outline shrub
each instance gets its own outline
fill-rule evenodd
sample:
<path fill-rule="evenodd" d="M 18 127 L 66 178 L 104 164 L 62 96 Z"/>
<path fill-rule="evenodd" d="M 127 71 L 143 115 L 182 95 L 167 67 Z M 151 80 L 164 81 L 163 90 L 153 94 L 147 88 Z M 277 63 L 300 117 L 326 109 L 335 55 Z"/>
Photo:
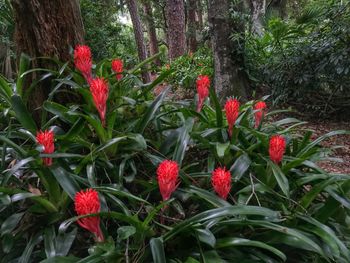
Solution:
<path fill-rule="evenodd" d="M 254 122 L 257 110 L 253 110 L 256 101 L 241 103 L 230 137 L 226 117 L 213 89 L 199 112 L 193 101 L 176 101 L 167 98 L 168 88 L 154 99 L 151 89 L 166 78 L 171 71 L 165 71 L 152 83 L 143 86 L 135 74 L 139 67 L 124 72 L 120 81 L 111 70 L 110 61 L 106 60 L 95 65 L 94 73 L 108 81 L 109 89 L 105 123 L 103 127 L 87 84 L 81 74 L 65 65 L 52 73 L 55 77 L 49 98 L 43 104 L 42 122 L 37 126 L 26 109 L 25 93 L 19 92 L 24 74 L 20 73 L 16 84 L 0 79 L 3 129 L 0 133 L 2 175 L 0 185 L 1 211 L 0 222 L 2 262 L 249 262 L 349 262 L 349 201 L 350 181 L 348 175 L 328 173 L 317 166 L 317 161 L 326 160 L 330 149 L 323 148 L 318 144 L 327 137 L 348 132 L 335 131 L 313 140 L 309 131 L 302 135 L 297 129 L 304 123 L 292 117 L 276 121 L 265 121 L 279 111 L 264 111 L 260 122 Z M 83 98 L 82 104 L 62 105 L 51 100 L 62 85 L 68 85 L 70 92 L 79 93 Z M 39 129 L 54 131 L 54 153 L 45 153 L 45 149 L 37 143 L 35 136 Z M 227 183 L 227 170 L 231 176 L 231 188 L 226 200 L 214 193 L 225 185 L 220 182 L 220 167 L 225 169 L 223 180 Z M 162 179 L 162 187 L 170 183 L 169 178 L 173 178 L 163 201 L 157 179 Z M 157 167 L 165 160 L 171 160 L 177 164 L 179 172 L 171 165 L 166 165 L 157 172 Z M 271 141 L 273 149 L 269 146 L 270 138 L 277 134 L 286 145 Z M 214 191 L 211 185 L 211 173 L 215 174 Z M 52 162 L 43 162 L 42 158 L 52 158 Z M 78 201 L 74 202 L 77 192 L 81 193 Z M 87 206 L 77 208 L 77 202 Z M 88 194 L 85 198 L 81 190 Z M 99 217 L 101 224 L 95 223 Z"/>

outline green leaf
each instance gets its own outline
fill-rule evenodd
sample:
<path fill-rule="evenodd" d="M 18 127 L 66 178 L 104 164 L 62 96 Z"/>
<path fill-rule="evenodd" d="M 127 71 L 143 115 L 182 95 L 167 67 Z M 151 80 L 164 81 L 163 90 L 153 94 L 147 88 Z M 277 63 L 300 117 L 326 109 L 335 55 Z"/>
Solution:
<path fill-rule="evenodd" d="M 45 253 L 47 258 L 50 258 L 55 257 L 56 253 L 55 248 L 55 239 L 56 237 L 55 232 L 53 226 L 49 227 L 47 227 L 44 231 L 44 239 Z"/>
<path fill-rule="evenodd" d="M 21 263 L 25 263 L 30 262 L 31 255 L 33 250 L 35 246 L 41 242 L 43 238 L 40 232 L 36 234 L 36 235 L 31 237 L 26 246 L 18 262 Z"/>
<path fill-rule="evenodd" d="M 234 180 L 235 181 L 239 181 L 246 171 L 247 171 L 251 164 L 251 161 L 248 155 L 244 153 L 239 157 L 236 160 L 230 169 L 231 175 L 233 176 Z"/>
<path fill-rule="evenodd" d="M 16 95 L 13 95 L 11 98 L 11 104 L 14 111 L 16 115 L 17 120 L 21 123 L 22 126 L 34 134 L 37 132 L 37 127 L 32 117 L 25 106 L 20 96 Z"/>
<path fill-rule="evenodd" d="M 56 245 L 56 255 L 61 256 L 66 256 L 68 253 L 75 239 L 77 232 L 77 228 L 74 228 L 72 231 L 67 233 L 61 232 L 57 235 L 56 240 L 55 247 Z"/>
<path fill-rule="evenodd" d="M 216 244 L 216 248 L 223 248 L 235 246 L 245 246 L 261 248 L 269 251 L 279 257 L 284 261 L 288 260 L 287 259 L 286 255 L 279 250 L 271 246 L 259 241 L 255 241 L 247 239 L 242 238 L 230 237 L 231 238 L 226 238 L 218 239 Z"/>
<path fill-rule="evenodd" d="M 3 236 L 7 234 L 9 234 L 15 229 L 19 222 L 22 218 L 25 213 L 23 212 L 21 213 L 17 213 L 13 214 L 9 217 L 2 223 L 0 233 L 1 231 L 1 236 Z"/>
<path fill-rule="evenodd" d="M 285 196 L 289 198 L 290 194 L 289 193 L 289 184 L 288 180 L 284 174 L 283 173 L 279 166 L 269 160 L 268 161 L 268 162 L 272 169 L 273 174 L 278 184 Z"/>
<path fill-rule="evenodd" d="M 150 246 L 154 263 L 165 263 L 166 261 L 165 253 L 164 251 L 163 240 L 160 238 L 152 238 L 150 241 Z"/>
<path fill-rule="evenodd" d="M 196 186 L 191 185 L 189 189 L 189 192 L 194 194 L 205 200 L 209 203 L 216 207 L 231 206 L 231 204 L 214 194 L 206 190 L 200 188 L 194 187 Z"/>
<path fill-rule="evenodd" d="M 223 127 L 223 118 L 222 109 L 218 99 L 214 88 L 212 86 L 210 89 L 209 87 L 210 97 L 213 102 L 214 102 L 216 115 L 217 127 Z"/>
<path fill-rule="evenodd" d="M 19 69 L 17 73 L 18 79 L 17 77 L 16 88 L 16 92 L 20 95 L 18 96 L 23 96 L 23 88 L 25 77 L 23 74 L 26 70 L 28 70 L 30 63 L 30 57 L 27 55 L 23 53 L 22 53 L 20 57 L 19 65 Z"/>
<path fill-rule="evenodd" d="M 216 239 L 212 232 L 208 229 L 195 228 L 195 234 L 197 235 L 199 240 L 204 243 L 205 243 L 213 248 L 214 248 L 216 243 Z"/>
<path fill-rule="evenodd" d="M 231 216 L 235 216 L 238 215 L 242 216 L 247 215 L 252 215 L 266 217 L 270 218 L 271 220 L 278 219 L 280 215 L 279 213 L 266 208 L 253 206 L 239 205 L 233 206 L 227 206 L 220 208 L 213 209 L 202 212 L 196 215 L 177 224 L 173 229 L 169 231 L 163 236 L 163 240 L 167 241 L 183 231 L 191 227 L 195 224 L 204 222 L 204 221 Z"/>
<path fill-rule="evenodd" d="M 61 167 L 56 164 L 54 164 L 50 169 L 52 173 L 65 192 L 67 193 L 69 197 L 73 200 L 75 195 L 80 189 L 79 185 L 75 182 L 75 181 L 68 173 L 68 172 Z"/>
<path fill-rule="evenodd" d="M 135 131 L 142 134 L 149 123 L 155 116 L 154 116 L 157 111 L 161 105 L 167 94 L 170 88 L 171 87 L 168 87 L 160 93 L 157 97 L 152 103 L 147 110 L 143 117 L 138 120 Z"/>
<path fill-rule="evenodd" d="M 216 152 L 219 158 L 223 158 L 227 149 L 229 149 L 230 144 L 229 142 L 223 143 L 219 143 L 217 142 L 215 146 L 216 146 Z"/>
<path fill-rule="evenodd" d="M 128 238 L 136 233 L 136 228 L 132 226 L 122 226 L 117 229 L 118 239 L 123 240 L 127 239 Z"/>
<path fill-rule="evenodd" d="M 182 162 L 184 158 L 188 143 L 190 139 L 190 133 L 192 130 L 194 122 L 194 118 L 190 118 L 188 119 L 187 119 L 184 125 L 180 128 L 176 144 L 175 150 L 173 156 L 173 160 L 177 162 L 181 168 L 181 166 Z"/>

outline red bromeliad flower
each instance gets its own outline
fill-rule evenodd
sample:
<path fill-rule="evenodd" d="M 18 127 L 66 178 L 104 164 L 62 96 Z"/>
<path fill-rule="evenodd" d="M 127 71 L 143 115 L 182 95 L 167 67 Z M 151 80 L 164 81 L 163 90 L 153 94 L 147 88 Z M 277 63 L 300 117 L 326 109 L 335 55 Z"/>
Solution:
<path fill-rule="evenodd" d="M 116 73 L 116 77 L 118 81 L 119 80 L 122 78 L 122 74 L 121 74 L 123 71 L 123 61 L 119 59 L 114 59 L 113 61 L 112 59 L 111 67 L 112 65 L 112 70 Z"/>
<path fill-rule="evenodd" d="M 286 141 L 284 137 L 280 135 L 273 135 L 270 140 L 269 145 L 269 152 L 270 158 L 273 162 L 277 164 L 281 162 L 283 158 L 284 152 L 285 154 L 286 145 Z"/>
<path fill-rule="evenodd" d="M 90 85 L 90 89 L 93 99 L 95 106 L 97 109 L 99 113 L 103 126 L 105 125 L 106 104 L 107 99 L 109 90 L 107 82 L 102 78 L 96 78 L 91 80 Z"/>
<path fill-rule="evenodd" d="M 210 80 L 208 76 L 206 75 L 199 75 L 196 82 L 198 96 L 197 111 L 198 112 L 200 112 L 203 105 L 205 99 L 207 98 L 209 94 Z"/>
<path fill-rule="evenodd" d="M 44 147 L 43 153 L 48 154 L 49 154 L 53 153 L 55 148 L 54 145 L 54 135 L 53 131 L 45 130 L 47 131 L 41 131 L 37 132 L 36 139 L 38 143 Z M 52 164 L 52 158 L 46 158 L 43 158 L 44 165 L 49 166 L 53 165 Z"/>
<path fill-rule="evenodd" d="M 91 71 L 92 65 L 91 51 L 89 47 L 85 45 L 78 45 L 75 47 L 74 54 L 74 59 L 75 67 L 81 72 L 88 83 L 92 80 L 92 75 Z"/>
<path fill-rule="evenodd" d="M 231 98 L 229 99 L 228 99 L 225 105 L 226 117 L 227 118 L 229 135 L 231 138 L 232 134 L 233 127 L 239 114 L 239 110 L 240 104 L 238 100 L 236 99 Z"/>
<path fill-rule="evenodd" d="M 83 215 L 99 213 L 100 211 L 100 202 L 98 194 L 94 189 L 88 189 L 85 191 L 83 190 L 77 193 L 76 193 L 74 202 L 75 204 L 75 211 L 79 216 Z M 98 242 L 105 240 L 103 234 L 100 228 L 100 216 L 93 216 L 89 217 L 82 218 L 77 221 L 80 226 L 88 230 L 96 236 Z"/>
<path fill-rule="evenodd" d="M 231 189 L 231 176 L 230 171 L 226 170 L 225 166 L 224 168 L 219 167 L 215 169 L 212 173 L 212 177 L 211 179 L 212 185 L 215 191 L 222 199 L 226 200 L 229 193 Z"/>
<path fill-rule="evenodd" d="M 166 160 L 161 163 L 160 164 L 157 169 L 157 178 L 159 186 L 159 187 L 163 200 L 164 201 L 168 200 L 177 187 L 179 183 L 178 182 L 178 178 L 179 168 L 177 162 L 170 160 Z"/>
<path fill-rule="evenodd" d="M 255 110 L 257 111 L 254 113 L 255 117 L 255 128 L 259 127 L 260 124 L 263 116 L 265 115 L 267 107 L 265 102 L 261 101 L 259 102 L 257 102 L 254 107 L 254 111 Z"/>

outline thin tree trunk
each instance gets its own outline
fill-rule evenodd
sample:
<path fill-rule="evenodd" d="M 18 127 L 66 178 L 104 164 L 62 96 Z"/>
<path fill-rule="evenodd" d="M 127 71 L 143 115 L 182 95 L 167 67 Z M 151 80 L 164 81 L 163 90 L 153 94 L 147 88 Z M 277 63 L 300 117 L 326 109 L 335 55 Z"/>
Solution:
<path fill-rule="evenodd" d="M 202 14 L 203 10 L 201 0 L 197 0 L 197 7 L 196 11 L 198 19 L 198 29 L 200 32 L 203 28 L 203 16 Z"/>
<path fill-rule="evenodd" d="M 233 24 L 229 16 L 230 4 L 230 0 L 209 0 L 209 19 L 211 30 L 212 41 L 214 57 L 215 74 L 214 85 L 218 96 L 222 104 L 230 96 L 240 97 L 245 101 L 247 97 L 246 92 L 246 85 L 247 83 L 246 76 L 239 70 L 240 66 L 237 62 L 236 58 L 238 49 L 237 44 L 230 40 L 232 29 L 238 30 L 241 26 Z"/>
<path fill-rule="evenodd" d="M 185 16 L 184 5 L 183 0 L 166 0 L 166 13 L 168 29 L 167 31 L 168 47 L 168 55 L 170 60 L 173 60 L 178 57 L 184 54 L 186 50 L 185 24 Z"/>
<path fill-rule="evenodd" d="M 155 26 L 153 19 L 152 8 L 151 3 L 149 0 L 145 0 L 143 3 L 145 15 L 146 17 L 147 29 L 149 37 L 150 43 L 150 51 L 151 57 L 159 52 L 159 50 L 156 31 Z M 160 61 L 158 57 L 155 61 L 156 65 L 160 66 Z"/>
<path fill-rule="evenodd" d="M 146 46 L 145 48 L 144 41 L 143 31 L 142 29 L 140 17 L 138 11 L 137 5 L 135 0 L 128 0 L 126 1 L 133 25 L 134 30 L 134 34 L 138 52 L 138 55 L 141 62 L 147 58 Z M 142 79 L 143 77 L 143 82 L 146 83 L 150 82 L 150 76 L 148 70 L 147 72 L 147 68 L 143 68 Z"/>
<path fill-rule="evenodd" d="M 188 47 L 190 52 L 195 52 L 197 48 L 196 31 L 196 1 L 198 0 L 189 0 L 188 3 L 188 34 L 187 32 L 188 40 Z"/>
<path fill-rule="evenodd" d="M 23 52 L 34 58 L 32 67 L 49 68 L 53 66 L 48 60 L 41 60 L 35 58 L 39 57 L 55 57 L 62 61 L 67 61 L 71 59 L 69 51 L 70 46 L 74 47 L 77 44 L 83 43 L 84 30 L 80 12 L 80 7 L 77 0 L 57 0 L 53 1 L 41 0 L 11 0 L 14 12 L 15 24 L 15 37 L 17 53 L 18 57 Z M 28 100 L 28 106 L 30 110 L 34 111 L 34 117 L 38 123 L 40 115 L 40 108 L 49 91 L 49 82 L 45 82 L 37 86 L 31 93 Z M 23 88 L 28 88 L 32 80 L 36 78 L 35 73 L 27 76 L 26 83 Z M 72 98 L 60 96 L 58 100 L 62 103 L 64 101 L 72 101 Z"/>
<path fill-rule="evenodd" d="M 266 4 L 266 0 L 252 0 L 250 1 L 252 20 L 252 32 L 260 36 L 263 34 L 263 26 L 262 21 L 264 14 L 265 16 Z"/>

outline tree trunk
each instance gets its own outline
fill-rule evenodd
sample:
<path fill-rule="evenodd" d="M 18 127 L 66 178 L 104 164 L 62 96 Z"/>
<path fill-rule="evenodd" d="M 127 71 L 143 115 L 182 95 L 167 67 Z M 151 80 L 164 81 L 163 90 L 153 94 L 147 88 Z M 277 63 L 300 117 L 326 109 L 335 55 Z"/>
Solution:
<path fill-rule="evenodd" d="M 196 1 L 198 0 L 189 0 L 188 3 L 188 34 L 187 32 L 188 40 L 188 47 L 190 52 L 195 52 L 197 48 L 196 31 Z"/>
<path fill-rule="evenodd" d="M 143 30 L 141 24 L 141 22 L 137 7 L 136 0 L 128 0 L 126 1 L 131 18 L 134 30 L 134 34 L 138 52 L 138 55 L 141 62 L 147 58 L 146 46 L 145 48 L 144 41 Z M 143 68 L 142 76 L 144 84 L 150 82 L 150 76 L 148 70 L 147 72 L 147 68 Z"/>
<path fill-rule="evenodd" d="M 288 18 L 287 9 L 287 0 L 271 0 L 270 4 L 269 2 L 269 7 L 271 7 L 278 15 L 281 19 L 286 19 Z"/>
<path fill-rule="evenodd" d="M 266 4 L 266 0 L 252 0 L 250 1 L 252 20 L 252 32 L 260 36 L 263 34 L 263 26 L 262 21 L 264 14 L 265 16 Z"/>
<path fill-rule="evenodd" d="M 186 50 L 185 24 L 185 16 L 184 5 L 183 0 L 166 0 L 166 13 L 168 29 L 167 31 L 168 47 L 168 55 L 170 60 L 173 60 L 178 57 L 184 54 Z"/>
<path fill-rule="evenodd" d="M 242 30 L 241 25 L 235 24 L 231 21 L 229 14 L 230 4 L 230 0 L 209 0 L 209 19 L 211 30 L 212 43 L 214 56 L 214 65 L 215 75 L 214 84 L 216 91 L 221 103 L 223 103 L 230 96 L 240 97 L 244 100 L 247 100 L 246 90 L 247 80 L 245 75 L 240 71 L 238 48 L 238 44 L 230 40 L 232 29 L 237 30 Z"/>
<path fill-rule="evenodd" d="M 152 8 L 151 3 L 149 0 L 145 0 L 143 3 L 146 20 L 147 28 L 148 33 L 150 42 L 150 51 L 151 57 L 159 52 L 159 50 L 157 38 L 155 26 L 153 19 Z M 160 66 L 160 61 L 158 57 L 155 61 L 156 65 Z"/>
<path fill-rule="evenodd" d="M 22 52 L 35 59 L 31 62 L 33 67 L 48 68 L 52 68 L 52 64 L 47 60 L 39 60 L 38 57 L 55 57 L 62 61 L 69 61 L 71 58 L 69 51 L 70 46 L 74 47 L 77 44 L 83 43 L 84 30 L 80 12 L 79 2 L 76 0 L 57 0 L 53 1 L 41 0 L 11 0 L 14 12 L 15 24 L 15 38 L 18 58 Z M 34 118 L 38 121 L 40 114 L 39 110 L 49 91 L 48 87 L 50 83 L 44 82 L 32 91 L 28 100 L 28 108 L 34 112 Z M 34 73 L 27 77 L 24 89 L 28 88 L 30 84 L 36 77 Z M 73 99 L 60 96 L 59 101 L 67 99 L 71 101 Z"/>
<path fill-rule="evenodd" d="M 197 0 L 197 6 L 196 10 L 198 21 L 198 29 L 200 32 L 203 28 L 203 16 L 202 14 L 203 10 L 201 0 Z"/>

